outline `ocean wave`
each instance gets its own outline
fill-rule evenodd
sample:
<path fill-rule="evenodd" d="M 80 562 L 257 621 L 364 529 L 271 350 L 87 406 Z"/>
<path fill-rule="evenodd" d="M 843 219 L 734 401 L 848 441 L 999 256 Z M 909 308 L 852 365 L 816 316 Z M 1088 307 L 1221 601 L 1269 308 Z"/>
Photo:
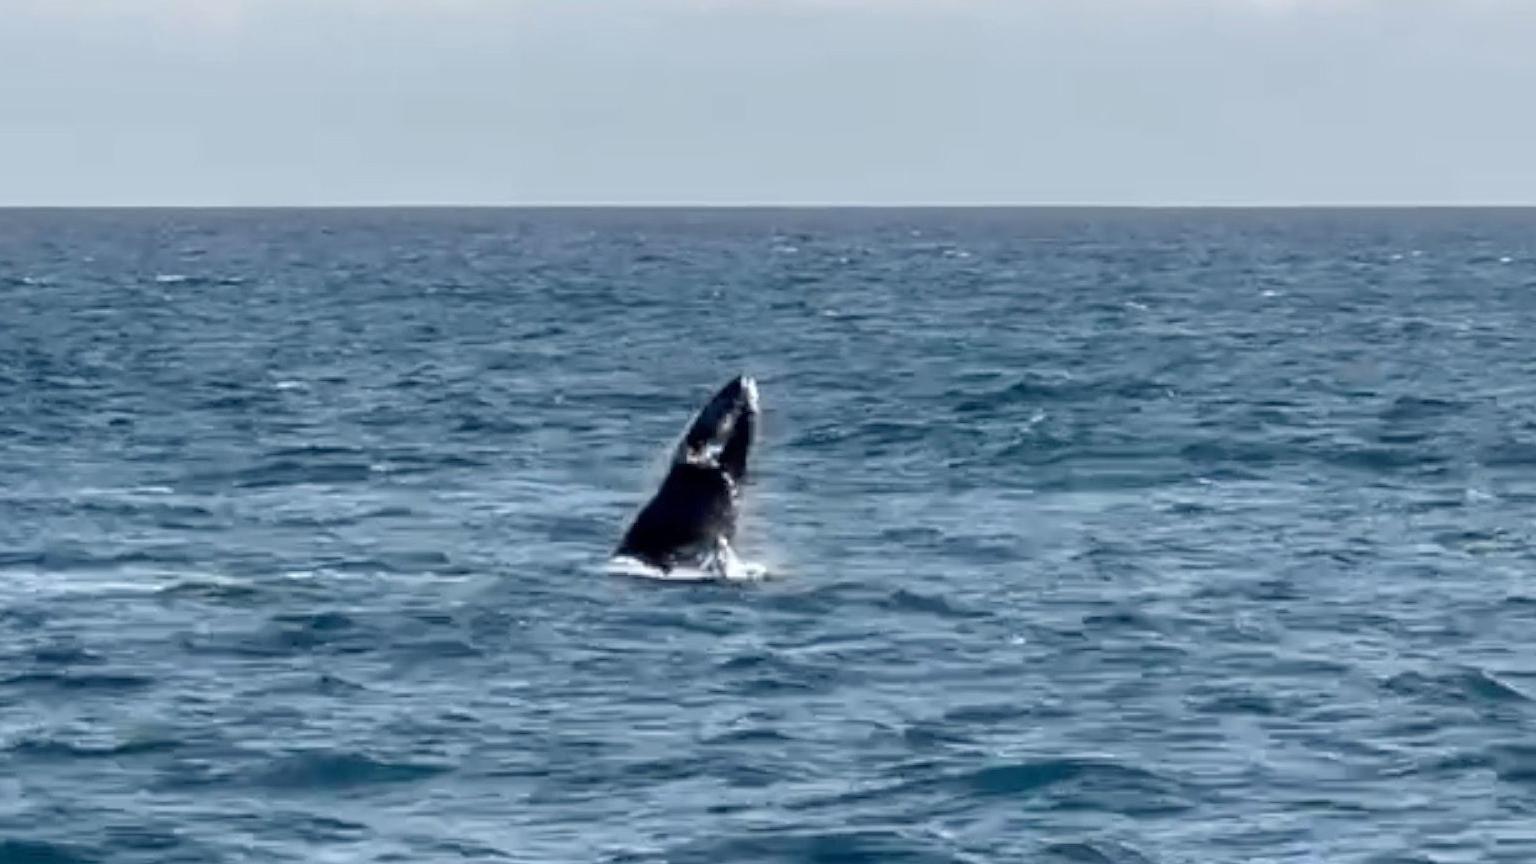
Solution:
<path fill-rule="evenodd" d="M 111 862 L 473 858 L 539 861 L 1230 861 L 1478 859 L 1536 860 L 1526 834 L 1534 762 L 1526 741 L 1536 680 L 1519 658 L 1535 616 L 1530 355 L 1532 214 L 1509 211 L 503 211 L 0 212 L 6 327 L 0 346 L 0 803 L 0 859 Z M 740 370 L 758 375 L 765 407 L 738 540 L 743 556 L 773 561 L 773 579 L 741 586 L 611 579 L 600 566 L 699 395 Z"/>
<path fill-rule="evenodd" d="M 95 864 L 99 859 L 96 852 L 76 845 L 24 839 L 12 837 L 0 837 L 0 861 L 13 862 L 17 864 Z"/>
<path fill-rule="evenodd" d="M 383 759 L 356 752 L 318 750 L 279 757 L 255 773 L 251 780 L 254 785 L 267 789 L 287 791 L 323 791 L 370 785 L 410 783 L 427 780 L 453 770 L 451 765 Z"/>

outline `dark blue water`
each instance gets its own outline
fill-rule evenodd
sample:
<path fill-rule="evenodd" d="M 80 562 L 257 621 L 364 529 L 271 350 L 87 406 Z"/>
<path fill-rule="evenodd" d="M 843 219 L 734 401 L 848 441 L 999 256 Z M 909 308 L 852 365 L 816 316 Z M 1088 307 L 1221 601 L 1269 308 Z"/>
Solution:
<path fill-rule="evenodd" d="M 517 212 L 12 212 L 0 213 L 0 863 L 21 862 L 1315 862 L 1536 861 L 1536 212 Z M 766 423 L 740 548 L 780 577 L 758 585 L 665 585 L 597 571 L 690 413 L 715 387 L 742 370 L 760 379 Z"/>

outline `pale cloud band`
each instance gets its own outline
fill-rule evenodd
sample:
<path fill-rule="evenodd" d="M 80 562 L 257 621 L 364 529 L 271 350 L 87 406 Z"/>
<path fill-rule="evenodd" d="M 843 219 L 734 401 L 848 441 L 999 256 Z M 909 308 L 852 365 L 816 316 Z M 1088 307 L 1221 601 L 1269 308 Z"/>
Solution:
<path fill-rule="evenodd" d="M 1536 3 L 1520 0 L 431 0 L 0 0 L 0 160 L 19 169 L 0 192 L 11 203 L 441 203 L 647 202 L 1074 203 L 1536 203 L 1536 113 L 1522 110 L 1536 84 Z"/>

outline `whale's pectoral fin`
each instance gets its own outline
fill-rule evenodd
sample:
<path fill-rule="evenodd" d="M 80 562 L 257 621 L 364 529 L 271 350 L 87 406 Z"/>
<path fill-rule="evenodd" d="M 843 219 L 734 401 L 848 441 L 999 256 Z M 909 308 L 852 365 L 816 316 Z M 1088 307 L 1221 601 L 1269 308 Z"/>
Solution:
<path fill-rule="evenodd" d="M 739 569 L 738 560 L 728 540 L 722 537 L 716 539 L 705 568 L 712 572 L 719 578 L 729 579 L 734 570 Z"/>
<path fill-rule="evenodd" d="M 717 579 L 734 582 L 756 581 L 762 579 L 767 571 L 762 565 L 746 562 L 739 557 L 729 542 L 722 540 L 717 545 L 715 554 L 711 557 L 709 569 Z"/>
<path fill-rule="evenodd" d="M 726 448 L 735 440 L 740 417 L 756 412 L 756 384 L 745 376 L 738 376 L 721 388 L 699 412 L 680 442 L 674 455 L 674 462 L 689 462 L 705 455 L 710 446 L 726 438 Z M 745 437 L 749 440 L 752 433 L 748 422 Z M 742 444 L 741 459 L 744 466 L 745 448 Z"/>

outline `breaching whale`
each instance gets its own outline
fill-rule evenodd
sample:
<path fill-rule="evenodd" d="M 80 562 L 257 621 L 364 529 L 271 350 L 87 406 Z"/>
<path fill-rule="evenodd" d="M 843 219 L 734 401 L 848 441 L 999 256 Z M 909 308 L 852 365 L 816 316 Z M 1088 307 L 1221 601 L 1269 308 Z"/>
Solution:
<path fill-rule="evenodd" d="M 675 448 L 667 475 L 658 489 L 632 521 L 614 553 L 614 558 L 630 558 L 669 575 L 677 567 L 692 567 L 727 578 L 742 568 L 731 546 L 737 527 L 740 493 L 756 431 L 759 406 L 756 382 L 744 374 L 725 384 L 695 416 Z"/>

